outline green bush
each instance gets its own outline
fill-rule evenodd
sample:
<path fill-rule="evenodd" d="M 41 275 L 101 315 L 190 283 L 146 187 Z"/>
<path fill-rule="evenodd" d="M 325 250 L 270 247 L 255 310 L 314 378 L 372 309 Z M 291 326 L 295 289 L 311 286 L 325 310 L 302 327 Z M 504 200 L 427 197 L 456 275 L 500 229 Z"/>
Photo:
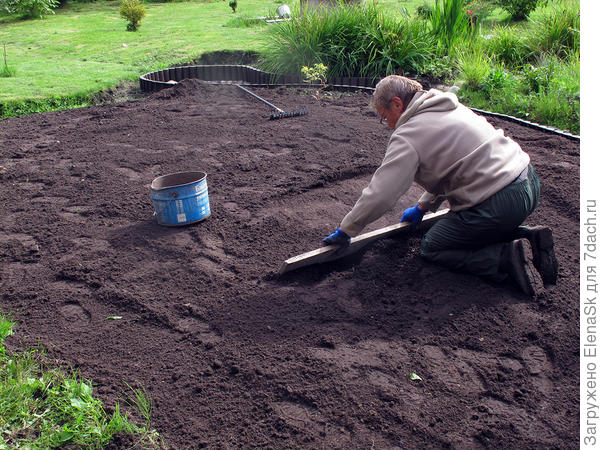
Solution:
<path fill-rule="evenodd" d="M 59 6 L 59 2 L 56 0 L 0 0 L 0 8 L 11 14 L 17 14 L 26 17 L 37 17 L 41 18 L 45 15 L 54 13 L 53 9 Z"/>
<path fill-rule="evenodd" d="M 538 5 L 542 3 L 546 3 L 546 0 L 495 0 L 496 4 L 510 15 L 512 20 L 518 21 L 527 19 L 530 13 L 535 10 Z"/>
<path fill-rule="evenodd" d="M 423 76 L 443 83 L 444 82 L 452 77 L 454 73 L 454 61 L 447 55 L 440 55 L 426 61 L 419 69 L 418 73 Z"/>
<path fill-rule="evenodd" d="M 140 0 L 123 0 L 120 6 L 119 10 L 121 17 L 125 18 L 128 22 L 127 27 L 127 31 L 137 31 L 140 25 L 140 22 L 145 15 L 146 15 L 146 11 L 145 7 Z"/>
<path fill-rule="evenodd" d="M 553 76 L 554 67 L 551 63 L 547 65 L 542 65 L 538 66 L 530 65 L 523 68 L 523 77 L 529 91 L 536 93 L 545 93 L 548 89 Z"/>

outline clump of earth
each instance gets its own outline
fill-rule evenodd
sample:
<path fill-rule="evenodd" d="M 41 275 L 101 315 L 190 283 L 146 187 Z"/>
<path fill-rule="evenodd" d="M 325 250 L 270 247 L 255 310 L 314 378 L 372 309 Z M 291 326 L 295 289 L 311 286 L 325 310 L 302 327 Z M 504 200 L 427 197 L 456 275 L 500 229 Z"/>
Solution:
<path fill-rule="evenodd" d="M 121 397 L 125 384 L 144 387 L 153 400 L 152 424 L 170 448 L 577 448 L 579 422 L 579 142 L 557 134 L 497 118 L 488 118 L 527 150 L 541 179 L 542 202 L 526 223 L 552 226 L 560 268 L 558 282 L 539 300 L 533 301 L 508 284 L 497 285 L 424 262 L 418 254 L 423 230 L 380 241 L 350 257 L 278 275 L 283 260 L 321 246 L 321 238 L 335 230 L 382 160 L 390 131 L 380 126 L 365 92 L 330 92 L 316 98 L 312 90 L 254 88 L 254 92 L 288 112 L 306 107 L 308 115 L 269 121 L 270 108 L 232 86 L 185 80 L 174 87 L 135 101 L 0 120 L 0 264 L 0 310 L 11 313 L 19 325 L 6 344 L 13 349 L 41 343 L 52 359 L 94 381 L 95 393 L 109 406 Z M 206 171 L 212 215 L 202 222 L 182 227 L 158 226 L 150 197 L 150 184 L 158 175 L 195 170 Z M 413 205 L 422 190 L 414 185 L 393 210 L 364 231 L 397 223 L 404 208 Z"/>

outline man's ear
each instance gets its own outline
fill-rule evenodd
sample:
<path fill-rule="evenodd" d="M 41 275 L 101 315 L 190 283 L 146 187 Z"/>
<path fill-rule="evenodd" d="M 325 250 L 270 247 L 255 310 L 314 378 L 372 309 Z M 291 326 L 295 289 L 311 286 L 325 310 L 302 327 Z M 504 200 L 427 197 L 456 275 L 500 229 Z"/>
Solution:
<path fill-rule="evenodd" d="M 404 104 L 401 98 L 394 96 L 391 100 L 392 106 L 393 104 L 395 108 L 399 108 L 399 109 L 402 113 L 404 110 Z"/>

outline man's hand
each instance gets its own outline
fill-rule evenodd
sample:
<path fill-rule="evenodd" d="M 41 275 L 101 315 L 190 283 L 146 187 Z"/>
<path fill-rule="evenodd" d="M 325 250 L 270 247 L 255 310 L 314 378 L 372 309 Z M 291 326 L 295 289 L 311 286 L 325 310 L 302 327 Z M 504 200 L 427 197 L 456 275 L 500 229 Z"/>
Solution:
<path fill-rule="evenodd" d="M 411 230 L 414 230 L 417 225 L 422 221 L 422 219 L 426 212 L 426 210 L 421 210 L 417 204 L 413 207 L 409 208 L 405 210 L 401 218 L 401 222 L 411 222 Z"/>
<path fill-rule="evenodd" d="M 335 232 L 323 239 L 323 246 L 334 245 L 348 246 L 350 243 L 351 237 L 339 228 Z"/>

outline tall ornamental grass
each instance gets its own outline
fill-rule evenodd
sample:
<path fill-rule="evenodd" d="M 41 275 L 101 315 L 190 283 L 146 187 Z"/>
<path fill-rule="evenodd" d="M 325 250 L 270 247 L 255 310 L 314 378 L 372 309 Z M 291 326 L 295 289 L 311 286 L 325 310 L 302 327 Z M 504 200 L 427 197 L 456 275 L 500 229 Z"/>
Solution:
<path fill-rule="evenodd" d="M 435 0 L 430 19 L 431 21 L 431 28 L 432 34 L 438 38 L 441 45 L 446 49 L 451 50 L 457 42 L 467 37 L 471 28 L 469 17 L 466 13 L 465 0 Z"/>
<path fill-rule="evenodd" d="M 329 67 L 328 76 L 355 76 L 378 77 L 393 73 L 416 74 L 435 54 L 435 44 L 430 35 L 425 21 L 404 16 L 396 16 L 385 14 L 373 4 L 362 6 L 340 4 L 334 8 L 319 11 L 307 10 L 294 12 L 292 21 L 283 22 L 268 31 L 261 67 L 277 73 L 299 73 L 302 67 L 321 63 Z"/>
<path fill-rule="evenodd" d="M 485 37 L 483 45 L 483 52 L 493 58 L 497 63 L 506 65 L 511 68 L 519 68 L 530 59 L 531 53 L 531 49 L 527 40 L 523 38 L 523 32 L 509 27 L 499 27 L 494 30 L 493 35 Z"/>

